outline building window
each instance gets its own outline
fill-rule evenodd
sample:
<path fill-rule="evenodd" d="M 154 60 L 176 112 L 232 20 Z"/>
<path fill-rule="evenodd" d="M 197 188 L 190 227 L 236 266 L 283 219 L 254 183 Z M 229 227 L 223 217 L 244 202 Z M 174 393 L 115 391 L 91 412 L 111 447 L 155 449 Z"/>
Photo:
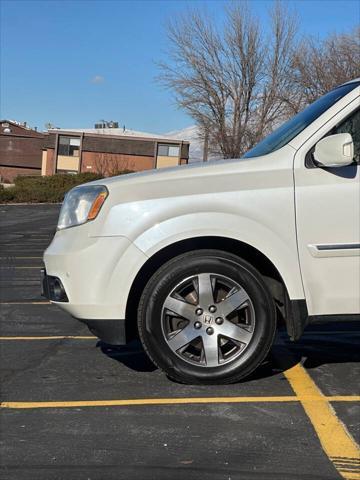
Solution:
<path fill-rule="evenodd" d="M 179 153 L 180 149 L 179 145 L 163 144 L 159 144 L 158 147 L 158 156 L 177 157 L 179 157 Z"/>
<path fill-rule="evenodd" d="M 80 147 L 80 138 L 76 137 L 74 138 L 62 136 L 59 137 L 58 151 L 58 155 L 64 156 L 79 157 Z"/>

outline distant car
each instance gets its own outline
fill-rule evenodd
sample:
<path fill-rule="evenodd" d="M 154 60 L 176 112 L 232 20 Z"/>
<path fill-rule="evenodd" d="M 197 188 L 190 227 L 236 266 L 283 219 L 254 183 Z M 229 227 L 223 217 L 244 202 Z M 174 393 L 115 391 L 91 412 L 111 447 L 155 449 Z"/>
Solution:
<path fill-rule="evenodd" d="M 56 235 L 44 255 L 44 289 L 49 299 L 89 326 L 92 332 L 108 343 L 123 344 L 138 335 L 151 360 L 175 380 L 190 383 L 230 383 L 249 375 L 264 359 L 272 345 L 278 320 L 284 319 L 289 336 L 297 340 L 308 323 L 321 320 L 360 318 L 360 186 L 359 182 L 360 136 L 360 78 L 332 90 L 282 126 L 240 159 L 206 163 L 104 179 L 74 188 L 66 196 L 60 214 Z"/>

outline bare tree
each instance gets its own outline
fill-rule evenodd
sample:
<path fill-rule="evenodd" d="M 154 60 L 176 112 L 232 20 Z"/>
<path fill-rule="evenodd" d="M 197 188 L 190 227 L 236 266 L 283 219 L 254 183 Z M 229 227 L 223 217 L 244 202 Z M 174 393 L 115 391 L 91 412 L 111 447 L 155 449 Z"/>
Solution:
<path fill-rule="evenodd" d="M 135 162 L 127 159 L 116 156 L 116 157 L 111 154 L 103 153 L 98 153 L 95 158 L 94 164 L 96 172 L 100 174 L 105 177 L 117 175 L 124 173 L 129 173 L 135 171 Z"/>
<path fill-rule="evenodd" d="M 310 103 L 320 96 L 336 86 L 360 76 L 360 29 L 359 27 L 349 34 L 334 34 L 322 41 L 317 40 L 313 38 L 305 39 L 300 45 L 294 55 L 292 81 L 298 93 L 294 110 L 302 108 L 304 104 Z"/>
<path fill-rule="evenodd" d="M 225 158 L 238 157 L 255 144 L 278 123 L 286 117 L 289 107 L 283 98 L 288 98 L 292 90 L 291 75 L 293 46 L 297 28 L 294 16 L 282 4 L 277 3 L 270 13 L 271 32 L 268 36 L 262 32 L 258 21 L 252 14 L 246 3 L 236 3 L 227 8 L 224 28 L 219 33 L 210 17 L 196 11 L 179 18 L 169 26 L 168 34 L 171 45 L 170 62 L 160 64 L 161 70 L 160 80 L 175 93 L 176 100 L 179 106 L 187 111 L 199 126 L 203 135 L 208 134 L 210 143 Z"/>

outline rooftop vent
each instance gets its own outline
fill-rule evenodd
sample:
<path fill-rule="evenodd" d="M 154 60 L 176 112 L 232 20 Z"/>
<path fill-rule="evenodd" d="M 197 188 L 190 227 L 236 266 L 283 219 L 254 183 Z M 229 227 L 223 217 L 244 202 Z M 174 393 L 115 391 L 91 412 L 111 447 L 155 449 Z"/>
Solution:
<path fill-rule="evenodd" d="M 95 129 L 116 128 L 119 128 L 119 126 L 118 122 L 110 121 L 101 121 L 100 123 L 96 123 L 95 125 Z"/>

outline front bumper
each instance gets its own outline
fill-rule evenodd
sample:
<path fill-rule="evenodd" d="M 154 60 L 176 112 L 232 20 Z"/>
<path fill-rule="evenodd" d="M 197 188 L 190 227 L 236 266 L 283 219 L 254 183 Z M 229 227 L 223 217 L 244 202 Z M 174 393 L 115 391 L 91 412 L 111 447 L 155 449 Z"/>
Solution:
<path fill-rule="evenodd" d="M 102 320 L 86 319 L 78 319 L 89 328 L 90 332 L 106 343 L 117 345 L 122 345 L 127 343 L 125 324 L 125 320 L 121 319 Z M 45 267 L 41 271 L 42 282 L 41 280 L 41 295 L 53 302 L 61 303 L 65 303 L 69 301 L 65 290 L 61 280 L 57 277 L 47 275 Z"/>
<path fill-rule="evenodd" d="M 57 232 L 52 242 L 44 254 L 43 290 L 46 297 L 51 301 L 77 319 L 85 323 L 94 334 L 107 343 L 116 344 L 126 344 L 125 318 L 129 293 L 134 280 L 147 258 L 132 242 L 125 237 L 91 237 L 85 225 Z"/>

